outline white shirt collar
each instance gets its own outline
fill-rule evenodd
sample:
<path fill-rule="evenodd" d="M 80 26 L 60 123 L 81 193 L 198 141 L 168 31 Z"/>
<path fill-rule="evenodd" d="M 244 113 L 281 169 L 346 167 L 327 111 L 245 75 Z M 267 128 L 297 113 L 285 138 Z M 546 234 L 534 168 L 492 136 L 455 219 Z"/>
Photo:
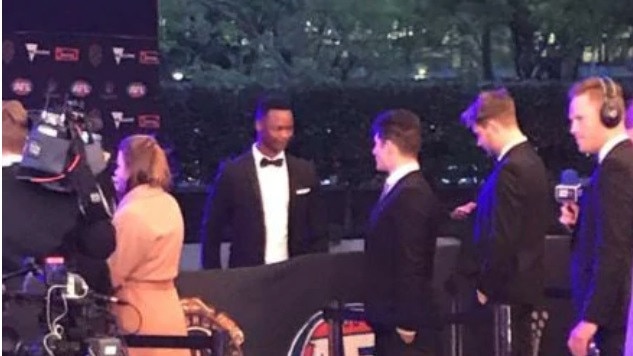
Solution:
<path fill-rule="evenodd" d="M 622 133 L 612 138 L 605 143 L 602 147 L 599 152 L 598 159 L 599 157 L 599 163 L 603 163 L 602 162 L 611 151 L 620 143 L 629 139 L 629 137 L 626 133 Z"/>
<path fill-rule="evenodd" d="M 284 159 L 283 160 L 284 165 L 286 162 L 285 155 L 285 151 L 283 151 L 278 154 L 274 157 L 271 158 L 264 155 L 257 147 L 256 142 L 252 147 L 252 151 L 255 161 L 256 165 L 259 166 L 259 162 L 264 158 L 272 160 L 280 159 Z"/>
<path fill-rule="evenodd" d="M 521 136 L 509 142 L 504 146 L 500 152 L 499 156 L 497 157 L 497 161 L 501 161 L 510 150 L 516 146 L 525 142 L 527 142 L 527 137 L 526 137 L 522 135 Z"/>
<path fill-rule="evenodd" d="M 420 166 L 418 162 L 412 162 L 403 165 L 399 167 L 394 171 L 390 173 L 385 182 L 385 183 L 390 189 L 401 179 L 408 174 L 415 171 L 420 170 Z"/>
<path fill-rule="evenodd" d="M 21 162 L 22 158 L 22 156 L 18 154 L 12 153 L 8 153 L 6 154 L 2 154 L 2 167 L 7 167 L 13 165 L 13 164 Z"/>

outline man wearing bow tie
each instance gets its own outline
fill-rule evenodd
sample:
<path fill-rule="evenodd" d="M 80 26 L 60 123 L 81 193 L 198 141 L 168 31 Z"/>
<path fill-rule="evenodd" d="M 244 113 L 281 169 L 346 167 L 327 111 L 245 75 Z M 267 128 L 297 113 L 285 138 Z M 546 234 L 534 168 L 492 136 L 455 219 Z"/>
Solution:
<path fill-rule="evenodd" d="M 259 100 L 255 115 L 255 126 L 258 139 L 248 151 L 221 167 L 208 196 L 201 232 L 202 251 L 201 260 L 204 269 L 220 268 L 220 245 L 226 234 L 231 244 L 229 262 L 229 268 L 261 265 L 285 261 L 290 257 L 313 252 L 323 252 L 327 250 L 327 224 L 324 210 L 319 195 L 319 180 L 313 164 L 309 162 L 286 153 L 286 148 L 293 135 L 294 121 L 290 105 L 283 97 L 265 96 Z"/>

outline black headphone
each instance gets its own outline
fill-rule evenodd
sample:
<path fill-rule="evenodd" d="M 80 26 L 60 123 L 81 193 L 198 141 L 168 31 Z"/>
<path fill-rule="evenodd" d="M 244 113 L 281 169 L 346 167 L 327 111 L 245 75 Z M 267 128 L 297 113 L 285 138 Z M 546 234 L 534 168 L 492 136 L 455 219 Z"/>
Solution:
<path fill-rule="evenodd" d="M 601 122 L 608 128 L 615 128 L 620 122 L 622 116 L 616 100 L 617 96 L 617 91 L 615 82 L 609 77 L 599 77 L 603 92 L 603 104 L 600 110 Z"/>

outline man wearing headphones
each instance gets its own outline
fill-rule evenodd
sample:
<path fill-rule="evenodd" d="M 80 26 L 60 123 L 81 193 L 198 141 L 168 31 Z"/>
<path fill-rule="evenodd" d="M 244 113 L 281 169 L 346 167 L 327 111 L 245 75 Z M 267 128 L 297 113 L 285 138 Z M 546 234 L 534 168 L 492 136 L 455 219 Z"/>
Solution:
<path fill-rule="evenodd" d="M 633 257 L 633 144 L 627 135 L 624 122 L 625 112 L 622 88 L 610 78 L 592 77 L 576 83 L 569 92 L 570 103 L 569 108 L 570 132 L 574 137 L 580 152 L 597 155 L 597 165 L 582 198 L 579 220 L 572 242 L 571 269 L 572 291 L 576 315 L 576 324 L 569 335 L 568 346 L 573 356 L 584 356 L 588 354 L 590 342 L 594 339 L 602 356 L 623 355 L 627 310 L 631 288 L 631 264 Z"/>

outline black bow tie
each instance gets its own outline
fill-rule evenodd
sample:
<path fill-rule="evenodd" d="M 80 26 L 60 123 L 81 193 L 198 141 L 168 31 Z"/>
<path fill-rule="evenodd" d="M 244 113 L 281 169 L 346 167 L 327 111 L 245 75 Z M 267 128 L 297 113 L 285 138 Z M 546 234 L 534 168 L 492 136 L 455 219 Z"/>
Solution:
<path fill-rule="evenodd" d="M 268 159 L 266 158 L 262 158 L 261 162 L 260 160 L 260 165 L 262 168 L 271 165 L 278 167 L 281 167 L 283 163 L 283 159 L 281 158 L 273 160 Z"/>

